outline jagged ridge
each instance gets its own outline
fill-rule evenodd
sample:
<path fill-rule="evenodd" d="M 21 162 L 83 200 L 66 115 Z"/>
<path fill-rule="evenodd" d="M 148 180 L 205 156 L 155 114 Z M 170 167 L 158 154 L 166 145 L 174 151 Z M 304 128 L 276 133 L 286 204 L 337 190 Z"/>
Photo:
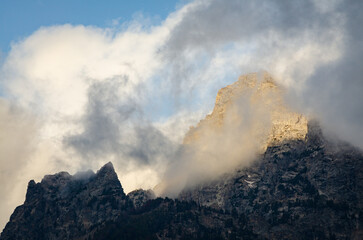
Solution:
<path fill-rule="evenodd" d="M 54 175 L 46 175 L 40 183 L 36 183 L 32 180 L 29 182 L 26 197 L 24 204 L 16 208 L 5 228 L 0 239 L 74 239 L 83 236 L 91 231 L 93 227 L 104 222 L 117 219 L 131 204 L 123 191 L 122 187 L 114 170 L 112 163 L 108 163 L 99 170 L 96 174 L 90 171 L 79 173 L 73 176 L 66 172 L 61 172 Z"/>

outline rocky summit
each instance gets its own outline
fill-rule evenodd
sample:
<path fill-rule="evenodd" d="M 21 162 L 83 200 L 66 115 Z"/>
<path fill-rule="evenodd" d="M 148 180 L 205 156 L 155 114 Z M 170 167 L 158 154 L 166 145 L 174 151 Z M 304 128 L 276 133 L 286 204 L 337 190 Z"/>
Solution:
<path fill-rule="evenodd" d="M 107 164 L 96 173 L 90 171 L 78 173 L 73 176 L 65 172 L 45 176 L 39 184 L 30 180 L 24 204 L 16 208 L 0 237 L 4 239 L 358 239 L 363 239 L 363 154 L 361 150 L 339 140 L 326 138 L 323 134 L 318 122 L 308 119 L 302 115 L 293 111 L 284 103 L 281 90 L 268 73 L 243 75 L 237 82 L 218 91 L 214 111 L 186 134 L 184 145 L 198 145 L 208 133 L 222 131 L 226 124 L 233 128 L 246 121 L 239 106 L 250 105 L 259 110 L 255 116 L 266 118 L 269 124 L 251 124 L 253 130 L 264 134 L 251 135 L 259 138 L 260 147 L 255 162 L 241 166 L 210 181 L 187 187 L 174 199 L 156 197 L 153 191 L 139 189 L 125 195 L 111 163 Z M 251 118 L 250 122 L 255 123 L 257 118 Z"/>
<path fill-rule="evenodd" d="M 252 110 L 248 111 L 243 111 L 243 107 L 252 107 L 255 114 L 251 120 L 259 124 L 248 124 L 254 131 L 262 133 L 267 124 L 266 134 L 262 134 L 260 141 L 260 145 L 261 151 L 266 150 L 267 146 L 274 144 L 278 144 L 287 140 L 301 140 L 305 139 L 308 129 L 308 121 L 306 117 L 299 113 L 292 111 L 285 103 L 283 96 L 283 89 L 276 84 L 269 73 L 265 72 L 261 73 L 253 73 L 241 76 L 236 82 L 219 90 L 216 99 L 214 108 L 211 114 L 207 115 L 205 119 L 201 120 L 196 127 L 192 127 L 186 135 L 184 139 L 184 144 L 194 144 L 203 136 L 212 132 L 223 131 L 223 127 L 238 128 L 238 124 L 246 124 L 246 115 L 251 113 Z"/>
<path fill-rule="evenodd" d="M 46 175 L 40 183 L 35 183 L 33 180 L 29 182 L 26 197 L 24 204 L 16 208 L 5 228 L 1 235 L 1 239 L 77 239 L 91 232 L 94 227 L 107 221 L 111 221 L 116 219 L 129 207 L 131 203 L 124 193 L 120 183 L 111 163 L 108 163 L 96 173 L 90 172 L 82 172 L 72 176 L 66 172 L 61 172 L 54 175 Z"/>

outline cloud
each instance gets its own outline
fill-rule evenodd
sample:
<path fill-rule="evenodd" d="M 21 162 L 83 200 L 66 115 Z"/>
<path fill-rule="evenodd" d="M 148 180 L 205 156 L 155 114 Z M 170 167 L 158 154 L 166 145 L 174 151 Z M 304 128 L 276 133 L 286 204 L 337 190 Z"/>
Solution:
<path fill-rule="evenodd" d="M 194 1 L 189 10 L 178 24 L 171 30 L 170 37 L 164 46 L 162 56 L 169 65 L 172 79 L 182 79 L 183 82 L 175 84 L 175 88 L 182 92 L 188 85 L 192 85 L 196 88 L 203 88 L 205 84 L 215 83 L 213 77 L 204 81 L 203 75 L 217 58 L 219 62 L 224 62 L 229 64 L 213 68 L 217 73 L 220 67 L 226 67 L 220 76 L 223 80 L 237 69 L 241 72 L 255 72 L 261 70 L 266 70 L 272 74 L 278 82 L 288 88 L 290 94 L 289 99 L 293 106 L 303 112 L 320 120 L 325 130 L 335 132 L 341 138 L 363 148 L 362 142 L 363 130 L 362 122 L 363 111 L 361 107 L 362 98 L 360 93 L 363 88 L 362 74 L 359 64 L 363 56 L 361 43 L 362 33 L 360 26 L 363 22 L 360 12 L 363 7 L 359 1 L 243 1 L 232 0 L 227 2 L 219 0 L 203 1 Z"/>
<path fill-rule="evenodd" d="M 153 189 L 158 195 L 176 197 L 181 191 L 218 178 L 225 174 L 233 172 L 237 168 L 245 167 L 252 163 L 256 158 L 257 154 L 261 153 L 264 140 L 267 139 L 271 124 L 271 107 L 261 98 L 256 98 L 258 87 L 246 90 L 243 95 L 234 98 L 232 105 L 226 105 L 223 120 L 219 125 L 212 120 L 206 120 L 198 126 L 198 132 L 184 145 L 179 148 L 177 153 L 171 161 L 160 184 Z M 274 99 L 275 95 L 272 94 L 268 96 L 269 100 Z M 214 112 L 213 115 L 218 115 L 218 112 Z M 214 119 L 210 115 L 208 119 Z"/>
<path fill-rule="evenodd" d="M 4 226 L 14 208 L 24 200 L 24 192 L 28 180 L 23 176 L 24 166 L 26 166 L 37 146 L 38 139 L 39 124 L 34 116 L 16 107 L 4 99 L 0 98 L 0 183 L 0 200 L 1 204 L 0 211 L 0 225 Z"/>
<path fill-rule="evenodd" d="M 344 26 L 344 43 L 341 49 L 341 57 L 332 63 L 326 64 L 316 70 L 308 80 L 304 88 L 300 93 L 300 99 L 303 103 L 303 105 L 312 111 L 315 115 L 323 124 L 326 130 L 335 134 L 335 136 L 352 143 L 363 149 L 363 112 L 362 103 L 363 99 L 361 93 L 363 90 L 363 71 L 360 64 L 363 58 L 363 45 L 361 40 L 363 35 L 363 31 L 360 26 L 363 22 L 363 16 L 359 13 L 363 7 L 363 3 L 359 1 L 349 1 L 341 3 L 336 10 L 345 13 L 346 17 L 346 22 Z"/>
<path fill-rule="evenodd" d="M 121 99 L 118 94 L 123 86 L 125 86 L 128 82 L 127 77 L 112 78 L 104 82 L 98 82 L 91 85 L 88 90 L 88 101 L 86 105 L 85 113 L 82 117 L 81 124 L 83 128 L 83 132 L 78 134 L 77 133 L 66 136 L 63 140 L 66 146 L 70 146 L 76 149 L 84 159 L 97 159 L 103 157 L 109 153 L 117 153 L 122 151 L 122 145 L 120 141 L 122 141 L 122 132 L 126 132 L 126 130 L 119 129 L 137 111 L 137 105 L 131 100 L 125 99 Z M 85 164 L 90 165 L 87 161 Z"/>
<path fill-rule="evenodd" d="M 127 82 L 127 77 L 122 77 L 91 85 L 88 91 L 88 101 L 85 114 L 82 118 L 81 123 L 83 131 L 79 133 L 74 133 L 64 137 L 63 144 L 81 156 L 83 168 L 92 167 L 97 167 L 101 158 L 104 162 L 108 159 L 117 162 L 119 166 L 124 166 L 134 165 L 137 167 L 146 167 L 153 168 L 157 165 L 165 165 L 166 161 L 172 155 L 175 143 L 172 143 L 169 139 L 150 123 L 146 121 L 140 106 L 130 97 L 121 98 L 122 88 Z M 129 186 L 125 188 L 129 191 Z"/>
<path fill-rule="evenodd" d="M 12 105 L 4 99 L 0 99 L 0 127 L 1 131 L 0 144 L 0 154 L 1 158 L 0 164 L 2 183 L 6 183 L 5 179 L 10 178 L 13 173 L 17 171 L 20 166 L 26 163 L 27 156 L 32 150 L 36 146 L 32 143 L 36 142 L 36 139 L 38 127 L 35 119 L 29 114 L 23 112 Z M 1 191 L 1 196 L 6 196 L 5 192 Z M 22 150 L 19 152 L 19 146 L 22 146 Z M 1 188 L 5 187 L 5 185 L 1 184 Z"/>

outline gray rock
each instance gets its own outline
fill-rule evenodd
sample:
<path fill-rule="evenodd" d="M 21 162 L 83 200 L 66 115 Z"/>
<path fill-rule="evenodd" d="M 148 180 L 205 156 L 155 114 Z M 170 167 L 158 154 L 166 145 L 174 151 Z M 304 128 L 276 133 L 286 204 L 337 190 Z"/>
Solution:
<path fill-rule="evenodd" d="M 131 204 L 125 194 L 114 170 L 112 163 L 108 163 L 99 170 L 96 174 L 90 171 L 76 174 L 72 176 L 66 172 L 62 172 L 52 175 L 46 175 L 40 183 L 36 183 L 32 180 L 29 182 L 26 197 L 24 204 L 16 208 L 5 228 L 0 239 L 72 239 L 83 238 L 91 234 L 93 229 L 97 226 L 111 220 L 116 220 Z"/>
<path fill-rule="evenodd" d="M 148 190 L 139 189 L 131 192 L 127 195 L 132 202 L 135 209 L 139 209 L 141 207 L 148 201 L 156 198 L 155 193 L 151 190 L 150 189 Z"/>
<path fill-rule="evenodd" d="M 309 131 L 305 140 L 289 141 L 273 146 L 268 147 L 265 153 L 250 167 L 236 170 L 233 174 L 228 174 L 216 181 L 182 192 L 178 199 L 197 202 L 201 205 L 229 211 L 236 211 L 240 214 L 246 215 L 253 232 L 263 238 L 274 239 L 362 239 L 363 229 L 363 153 L 357 149 L 345 143 L 331 142 L 324 138 L 319 127 L 315 122 L 310 122 Z"/>

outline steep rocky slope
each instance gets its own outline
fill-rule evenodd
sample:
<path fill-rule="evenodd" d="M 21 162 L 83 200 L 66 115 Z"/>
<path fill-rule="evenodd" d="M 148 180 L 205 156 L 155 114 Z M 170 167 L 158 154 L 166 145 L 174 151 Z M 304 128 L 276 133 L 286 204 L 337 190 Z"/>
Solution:
<path fill-rule="evenodd" d="M 257 162 L 249 167 L 237 170 L 233 174 L 229 174 L 211 183 L 204 184 L 180 193 L 179 199 L 196 202 L 201 205 L 243 214 L 247 217 L 249 227 L 253 229 L 253 233 L 261 238 L 274 239 L 363 239 L 363 154 L 357 149 L 343 143 L 335 144 L 324 139 L 311 122 L 306 140 L 287 141 L 278 145 L 270 146 Z"/>
<path fill-rule="evenodd" d="M 226 124 L 229 128 L 238 129 L 238 121 L 227 121 L 228 116 L 233 113 L 234 104 L 242 105 L 247 102 L 253 108 L 262 108 L 263 112 L 268 113 L 269 123 L 266 133 L 258 141 L 261 147 L 259 157 L 248 167 L 242 166 L 232 173 L 225 174 L 218 179 L 183 191 L 179 196 L 180 200 L 194 201 L 201 205 L 245 214 L 250 221 L 248 225 L 252 228 L 254 233 L 263 238 L 274 239 L 309 239 L 320 238 L 324 239 L 335 238 L 342 239 L 349 238 L 358 239 L 363 237 L 362 227 L 363 187 L 363 156 L 362 152 L 348 144 L 338 141 L 333 142 L 324 137 L 317 122 L 309 121 L 302 115 L 290 110 L 283 100 L 282 89 L 275 84 L 273 78 L 267 73 L 259 74 L 255 73 L 241 76 L 238 81 L 222 89 L 218 93 L 214 110 L 194 128 L 190 129 L 185 138 L 184 143 L 188 145 L 204 144 L 211 132 L 222 131 Z M 260 125 L 252 124 L 253 132 L 259 131 L 265 125 L 263 121 Z M 243 119 L 244 115 L 239 115 L 233 119 Z M 262 119 L 251 119 L 256 123 Z M 259 135 L 250 135 L 254 137 Z"/>
<path fill-rule="evenodd" d="M 77 239 L 92 231 L 94 227 L 104 222 L 117 219 L 132 204 L 124 193 L 120 183 L 111 163 L 108 163 L 95 174 L 92 172 L 79 173 L 73 176 L 65 172 L 45 176 L 40 183 L 35 183 L 33 180 L 29 182 L 26 197 L 24 204 L 16 208 L 5 228 L 1 235 L 1 239 Z"/>

